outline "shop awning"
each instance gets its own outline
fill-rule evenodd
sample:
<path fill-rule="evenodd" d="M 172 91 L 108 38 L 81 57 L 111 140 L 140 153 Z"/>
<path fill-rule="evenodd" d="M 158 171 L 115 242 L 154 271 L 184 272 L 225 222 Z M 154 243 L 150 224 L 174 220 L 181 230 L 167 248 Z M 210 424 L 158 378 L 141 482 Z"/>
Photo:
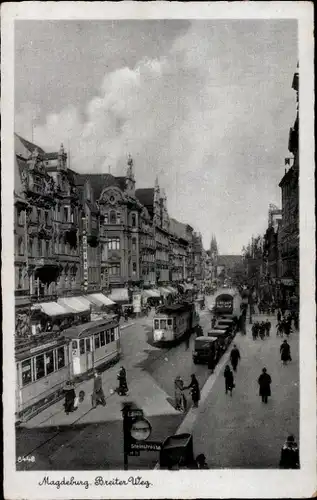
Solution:
<path fill-rule="evenodd" d="M 115 302 L 125 302 L 127 303 L 129 301 L 128 290 L 127 288 L 113 288 L 110 295 L 109 296 L 110 300 L 114 301 Z"/>
<path fill-rule="evenodd" d="M 31 311 L 39 311 L 39 310 L 48 316 L 54 317 L 66 315 L 70 314 L 70 311 L 66 308 L 56 302 L 49 302 L 45 303 L 39 303 L 33 306 L 32 305 Z"/>
<path fill-rule="evenodd" d="M 147 289 L 149 290 L 144 290 L 142 291 L 142 295 L 143 297 L 152 298 L 160 298 L 160 296 L 159 292 L 156 291 L 151 289 Z"/>
<path fill-rule="evenodd" d="M 102 293 L 97 293 L 95 294 L 90 294 L 85 296 L 90 302 L 99 307 L 104 306 L 111 306 L 116 304 Z"/>
<path fill-rule="evenodd" d="M 160 290 L 161 295 L 166 296 L 171 295 L 171 293 L 168 289 L 163 287 L 159 287 L 159 292 Z"/>
<path fill-rule="evenodd" d="M 77 296 L 79 297 L 69 297 L 59 298 L 57 303 L 64 307 L 69 308 L 76 314 L 80 313 L 89 312 L 91 308 L 91 303 L 86 299 L 82 296 Z"/>
<path fill-rule="evenodd" d="M 173 294 L 177 295 L 178 293 L 178 291 L 174 288 L 170 286 L 168 286 L 164 287 L 168 290 Z"/>

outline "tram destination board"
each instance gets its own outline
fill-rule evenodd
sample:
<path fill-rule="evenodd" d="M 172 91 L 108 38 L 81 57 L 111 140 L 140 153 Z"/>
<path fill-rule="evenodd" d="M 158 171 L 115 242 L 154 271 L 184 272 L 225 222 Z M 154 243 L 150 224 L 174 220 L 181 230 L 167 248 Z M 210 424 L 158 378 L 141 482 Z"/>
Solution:
<path fill-rule="evenodd" d="M 134 409 L 132 410 L 128 410 L 126 414 L 127 417 L 132 418 L 138 418 L 143 417 L 143 410 L 139 409 Z"/>
<path fill-rule="evenodd" d="M 149 442 L 145 442 L 131 443 L 131 451 L 135 450 L 150 451 L 160 451 L 162 448 L 162 444 L 161 442 L 151 441 Z"/>

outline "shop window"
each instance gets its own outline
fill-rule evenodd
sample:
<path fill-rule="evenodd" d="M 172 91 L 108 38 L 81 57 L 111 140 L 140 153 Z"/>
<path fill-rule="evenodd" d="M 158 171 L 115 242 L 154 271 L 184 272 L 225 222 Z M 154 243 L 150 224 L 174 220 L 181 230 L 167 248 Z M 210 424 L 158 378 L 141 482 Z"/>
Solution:
<path fill-rule="evenodd" d="M 83 339 L 81 339 L 79 343 L 80 349 L 80 353 L 81 355 L 85 353 L 85 340 Z"/>
<path fill-rule="evenodd" d="M 114 328 L 111 328 L 110 333 L 110 339 L 112 343 L 115 339 L 115 337 Z"/>
<path fill-rule="evenodd" d="M 105 344 L 105 332 L 100 332 L 100 342 L 101 346 L 104 346 Z"/>
<path fill-rule="evenodd" d="M 65 365 L 65 350 L 63 345 L 62 347 L 58 348 L 57 351 L 57 369 L 60 369 L 64 367 Z M 77 344 L 75 340 L 76 347 L 75 348 L 77 348 Z M 72 343 L 74 344 L 74 342 Z M 73 347 L 74 350 L 74 346 Z"/>
<path fill-rule="evenodd" d="M 45 359 L 46 375 L 48 375 L 54 371 L 54 358 L 53 351 L 48 351 L 50 352 L 45 353 Z"/>
<path fill-rule="evenodd" d="M 155 319 L 154 322 L 154 329 L 157 330 L 159 329 L 159 320 Z"/>
<path fill-rule="evenodd" d="M 39 356 L 36 356 L 35 361 L 35 368 L 36 380 L 37 380 L 44 377 L 45 375 L 44 355 L 45 354 L 43 354 Z"/>
<path fill-rule="evenodd" d="M 90 338 L 86 338 L 85 340 L 86 346 L 86 352 L 91 352 L 91 347 Z"/>
<path fill-rule="evenodd" d="M 117 222 L 116 213 L 115 211 L 111 211 L 110 214 L 110 224 L 116 224 Z"/>
<path fill-rule="evenodd" d="M 24 386 L 32 382 L 32 376 L 31 359 L 27 359 L 29 360 L 24 360 L 22 363 L 22 386 Z"/>
<path fill-rule="evenodd" d="M 95 349 L 99 349 L 100 347 L 100 338 L 99 334 L 97 334 L 94 336 L 95 348 Z"/>
<path fill-rule="evenodd" d="M 106 344 L 109 344 L 110 342 L 110 332 L 108 329 L 106 332 Z"/>

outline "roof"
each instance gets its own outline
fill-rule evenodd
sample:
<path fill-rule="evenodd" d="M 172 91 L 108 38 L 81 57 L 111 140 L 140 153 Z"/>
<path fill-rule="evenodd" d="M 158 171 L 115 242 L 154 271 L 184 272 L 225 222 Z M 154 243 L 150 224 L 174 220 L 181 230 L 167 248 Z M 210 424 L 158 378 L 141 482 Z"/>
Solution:
<path fill-rule="evenodd" d="M 110 318 L 105 318 L 74 326 L 64 330 L 62 335 L 68 338 L 77 338 L 87 335 L 91 335 L 100 327 L 111 325 L 117 321 L 112 317 Z"/>
<path fill-rule="evenodd" d="M 231 268 L 235 266 L 236 264 L 240 264 L 242 261 L 243 257 L 240 255 L 219 255 L 217 258 L 217 266 L 223 266 L 227 268 Z"/>
<path fill-rule="evenodd" d="M 76 173 L 75 178 L 75 182 L 77 186 L 83 186 L 86 180 L 89 180 L 92 189 L 94 193 L 95 200 L 99 199 L 103 190 L 104 189 L 111 186 L 116 186 L 123 191 L 125 190 L 125 182 L 126 178 L 121 176 L 122 177 L 116 177 L 109 173 L 103 174 L 80 174 Z"/>
<path fill-rule="evenodd" d="M 142 205 L 146 207 L 146 208 L 151 207 L 153 207 L 154 199 L 154 188 L 140 188 L 142 189 L 138 189 L 135 191 L 135 195 Z"/>
<path fill-rule="evenodd" d="M 37 145 L 28 141 L 19 135 L 15 133 L 15 135 L 21 142 L 24 147 L 31 153 L 36 149 L 42 154 L 44 155 L 46 154 L 44 150 Z M 18 153 L 18 151 L 14 151 L 16 152 L 17 155 Z"/>

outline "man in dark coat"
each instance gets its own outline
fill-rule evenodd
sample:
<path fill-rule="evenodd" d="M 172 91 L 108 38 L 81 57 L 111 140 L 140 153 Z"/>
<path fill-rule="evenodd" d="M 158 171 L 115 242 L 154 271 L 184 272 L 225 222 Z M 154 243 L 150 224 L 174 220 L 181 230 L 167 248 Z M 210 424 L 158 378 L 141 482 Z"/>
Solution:
<path fill-rule="evenodd" d="M 271 390 L 270 386 L 272 381 L 270 376 L 267 372 L 266 368 L 262 368 L 262 373 L 258 379 L 259 389 L 259 394 L 262 398 L 262 402 L 267 403 L 268 401 L 268 396 L 271 396 Z"/>
<path fill-rule="evenodd" d="M 64 390 L 65 399 L 64 404 L 65 413 L 68 415 L 69 413 L 74 411 L 74 404 L 76 396 L 74 384 L 70 381 L 67 381 Z"/>
<path fill-rule="evenodd" d="M 295 436 L 289 435 L 281 450 L 281 455 L 279 467 L 283 469 L 299 469 L 299 449 L 294 437 Z"/>
<path fill-rule="evenodd" d="M 225 393 L 227 394 L 229 390 L 231 397 L 232 395 L 232 391 L 234 387 L 234 377 L 229 365 L 226 365 L 224 372 L 225 384 Z"/>
<path fill-rule="evenodd" d="M 92 404 L 93 408 L 96 408 L 97 404 L 100 403 L 104 406 L 106 405 L 105 395 L 104 394 L 102 386 L 102 380 L 100 375 L 96 370 L 94 373 L 94 384 L 92 398 Z"/>
<path fill-rule="evenodd" d="M 198 403 L 200 399 L 200 390 L 198 381 L 195 375 L 193 373 L 191 376 L 191 383 L 186 387 L 184 387 L 184 391 L 186 389 L 191 389 L 191 393 L 193 404 L 194 407 L 198 407 Z"/>
<path fill-rule="evenodd" d="M 236 372 L 238 363 L 241 357 L 240 354 L 239 350 L 236 345 L 235 343 L 230 354 L 230 358 L 232 367 L 235 372 Z"/>
<path fill-rule="evenodd" d="M 280 347 L 281 361 L 282 361 L 284 365 L 288 363 L 287 362 L 292 360 L 291 355 L 290 349 L 290 345 L 288 344 L 287 340 L 284 340 Z"/>

